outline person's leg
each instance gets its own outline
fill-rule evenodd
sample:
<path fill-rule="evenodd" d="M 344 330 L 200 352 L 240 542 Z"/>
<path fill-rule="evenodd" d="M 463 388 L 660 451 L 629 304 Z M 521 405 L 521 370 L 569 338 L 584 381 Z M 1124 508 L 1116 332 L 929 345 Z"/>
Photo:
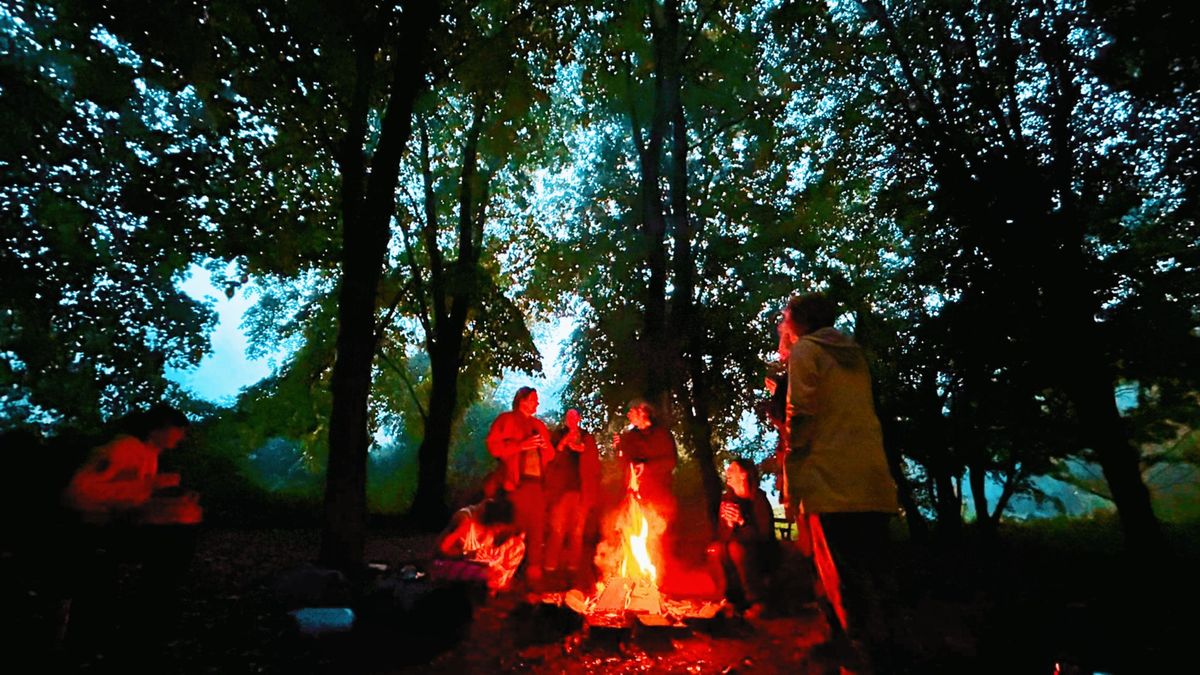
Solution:
<path fill-rule="evenodd" d="M 726 543 L 718 541 L 709 545 L 706 551 L 708 570 L 718 596 L 723 598 L 727 597 L 727 580 L 725 560 L 727 558 L 726 551 Z"/>
<path fill-rule="evenodd" d="M 525 481 L 513 493 L 516 526 L 525 533 L 525 552 L 527 576 L 531 581 L 540 579 L 542 572 L 544 548 L 545 514 L 545 507 L 542 494 L 542 485 L 532 481 Z"/>
<path fill-rule="evenodd" d="M 672 559 L 675 555 L 676 537 L 676 530 L 679 525 L 676 523 L 677 503 L 671 492 L 654 491 L 643 496 L 643 504 L 653 512 L 663 527 L 661 534 L 658 541 L 659 549 L 651 552 L 651 556 L 658 556 L 662 560 Z"/>
<path fill-rule="evenodd" d="M 572 493 L 563 493 L 549 506 L 549 530 L 544 546 L 545 550 L 544 555 L 545 570 L 552 572 L 558 568 L 561 558 L 562 551 L 568 525 L 570 507 L 569 498 Z"/>
<path fill-rule="evenodd" d="M 494 592 L 507 588 L 515 574 L 525 555 L 525 541 L 523 537 L 517 536 L 510 538 L 500 545 L 498 558 L 493 564 L 494 572 L 489 582 L 489 589 Z"/>
<path fill-rule="evenodd" d="M 579 492 L 571 492 L 566 496 L 568 501 L 566 526 L 567 546 L 567 552 L 566 565 L 569 570 L 578 570 L 582 562 L 583 552 L 583 540 L 586 524 L 587 512 L 582 508 Z"/>
<path fill-rule="evenodd" d="M 64 576 L 64 600 L 60 608 L 58 638 L 60 648 L 81 654 L 108 650 L 117 638 L 117 628 L 120 623 L 116 610 L 121 604 L 118 600 L 117 589 L 119 574 L 119 539 L 116 526 L 79 526 L 64 542 L 62 553 Z"/>
<path fill-rule="evenodd" d="M 754 547 L 745 545 L 737 541 L 731 541 L 728 546 L 728 556 L 735 573 L 746 603 L 752 605 L 761 602 L 763 586 L 761 557 Z"/>
<path fill-rule="evenodd" d="M 822 514 L 820 518 L 830 552 L 838 569 L 847 621 L 847 632 L 853 639 L 865 639 L 868 633 L 877 631 L 882 620 L 882 611 L 873 572 L 881 560 L 886 547 L 888 514 L 871 512 Z"/>
<path fill-rule="evenodd" d="M 163 645 L 169 640 L 179 621 L 184 583 L 194 557 L 198 527 L 191 525 L 149 525 L 140 527 L 139 557 L 141 566 L 141 574 L 131 607 L 134 613 L 132 624 L 137 627 L 137 633 L 146 637 L 148 643 Z"/>

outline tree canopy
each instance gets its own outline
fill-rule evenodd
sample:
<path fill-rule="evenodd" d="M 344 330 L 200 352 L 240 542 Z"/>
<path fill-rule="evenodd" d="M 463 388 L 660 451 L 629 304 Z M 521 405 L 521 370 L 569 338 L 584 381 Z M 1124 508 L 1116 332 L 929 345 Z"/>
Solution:
<path fill-rule="evenodd" d="M 490 394 L 506 372 L 543 369 L 530 327 L 537 323 L 572 322 L 565 398 L 594 429 L 607 425 L 632 396 L 650 397 L 667 411 L 710 500 L 718 493 L 721 460 L 745 453 L 764 460 L 771 445 L 752 416 L 774 348 L 777 313 L 793 291 L 822 289 L 843 305 L 839 322 L 868 350 L 889 455 L 912 531 L 958 531 L 968 491 L 980 525 L 992 528 L 1018 494 L 1037 494 L 1043 477 L 1071 479 L 1073 462 L 1095 462 L 1132 542 L 1155 545 L 1158 526 L 1142 472 L 1157 463 L 1195 462 L 1200 312 L 1195 33 L 1191 4 L 1108 0 L 718 1 L 262 2 L 231 0 L 170 3 L 27 0 L 0 4 L 0 295 L 0 425 L 96 430 L 109 419 L 161 398 L 187 402 L 164 369 L 195 364 L 207 350 L 214 312 L 180 290 L 180 281 L 197 263 L 213 270 L 228 293 L 253 291 L 258 302 L 244 322 L 255 350 L 289 354 L 270 378 L 248 389 L 227 409 L 189 404 L 211 424 L 208 439 L 242 467 L 292 453 L 307 476 L 325 475 L 325 559 L 341 564 L 361 557 L 369 483 L 403 493 L 415 519 L 436 527 L 446 515 L 448 491 L 487 469 L 480 436 L 497 407 Z M 1116 389 L 1132 392 L 1136 405 L 1118 407 Z"/>

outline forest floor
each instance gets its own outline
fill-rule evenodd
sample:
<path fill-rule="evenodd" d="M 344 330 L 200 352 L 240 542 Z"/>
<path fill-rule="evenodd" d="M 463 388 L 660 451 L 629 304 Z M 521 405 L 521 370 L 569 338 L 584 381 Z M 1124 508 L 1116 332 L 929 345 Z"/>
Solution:
<path fill-rule="evenodd" d="M 820 613 L 807 603 L 789 603 L 786 589 L 773 598 L 774 611 L 754 620 L 720 617 L 684 628 L 627 631 L 583 630 L 579 617 L 519 589 L 490 599 L 446 597 L 379 620 L 363 614 L 354 632 L 313 637 L 301 634 L 280 599 L 278 579 L 316 558 L 320 538 L 314 529 L 204 528 L 179 599 L 179 620 L 170 626 L 152 626 L 164 636 L 158 649 L 134 632 L 136 622 L 120 609 L 132 606 L 119 589 L 103 639 L 55 644 L 54 631 L 61 606 L 45 569 L 13 550 L 0 556 L 6 614 L 17 613 L 19 629 L 6 631 L 6 638 L 43 663 L 71 672 L 237 673 L 817 673 L 838 672 L 843 660 L 824 645 L 828 631 Z M 1138 573 L 1117 552 L 1119 539 L 1111 522 L 1066 521 L 1005 530 L 998 542 L 932 546 L 898 542 L 889 559 L 897 577 L 889 599 L 890 647 L 874 664 L 878 673 L 1117 673 L 1174 672 L 1169 665 L 1194 653 L 1191 615 L 1198 609 L 1196 527 L 1171 531 L 1175 561 Z M 394 570 L 404 563 L 426 559 L 434 538 L 378 526 L 369 539 L 367 557 Z"/>

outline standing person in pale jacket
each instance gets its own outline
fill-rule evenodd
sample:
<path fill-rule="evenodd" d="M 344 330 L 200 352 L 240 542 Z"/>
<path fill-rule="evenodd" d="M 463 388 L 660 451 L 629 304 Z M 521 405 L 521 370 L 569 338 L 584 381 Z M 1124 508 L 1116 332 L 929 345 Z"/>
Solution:
<path fill-rule="evenodd" d="M 788 481 L 802 518 L 817 519 L 837 569 L 833 584 L 840 575 L 840 589 L 827 589 L 842 598 L 846 631 L 852 639 L 863 639 L 865 628 L 876 632 L 881 616 L 874 584 L 887 543 L 889 519 L 898 513 L 896 486 L 884 454 L 881 427 L 874 407 L 870 374 L 861 348 L 849 336 L 831 327 L 838 314 L 836 304 L 822 294 L 813 293 L 791 297 L 779 325 L 781 341 L 790 344 L 788 359 L 787 429 L 789 438 Z"/>

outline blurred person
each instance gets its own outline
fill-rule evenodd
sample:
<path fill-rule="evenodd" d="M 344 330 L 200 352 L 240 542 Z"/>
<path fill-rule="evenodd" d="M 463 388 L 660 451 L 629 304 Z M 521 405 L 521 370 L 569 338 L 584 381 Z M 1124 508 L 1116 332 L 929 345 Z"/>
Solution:
<path fill-rule="evenodd" d="M 65 637 L 69 624 L 107 631 L 113 622 L 110 613 L 120 605 L 121 621 L 135 625 L 138 644 L 117 644 L 120 649 L 142 649 L 172 627 L 178 616 L 180 586 L 195 553 L 197 526 L 204 519 L 197 492 L 182 489 L 180 474 L 159 472 L 160 454 L 177 447 L 186 436 L 190 423 L 183 413 L 167 405 L 159 405 L 127 419 L 127 431 L 93 450 L 84 464 L 75 471 L 64 493 L 64 503 L 77 514 L 79 524 L 66 548 L 77 569 L 72 575 L 59 631 Z M 130 602 L 117 603 L 118 564 L 133 562 L 141 568 Z"/>
<path fill-rule="evenodd" d="M 194 524 L 201 519 L 197 493 L 180 491 L 180 473 L 159 473 L 159 458 L 163 452 L 174 448 L 186 437 L 189 421 L 182 413 L 168 406 L 157 406 L 134 418 L 131 433 L 123 433 L 93 451 L 85 463 L 74 474 L 66 490 L 66 502 L 88 523 L 101 524 L 113 521 Z"/>
<path fill-rule="evenodd" d="M 508 587 L 524 557 L 525 549 L 525 535 L 515 526 L 513 505 L 505 494 L 485 488 L 485 492 L 491 492 L 480 502 L 464 507 L 453 514 L 447 528 L 439 535 L 433 574 L 435 580 L 481 582 L 493 594 Z"/>

